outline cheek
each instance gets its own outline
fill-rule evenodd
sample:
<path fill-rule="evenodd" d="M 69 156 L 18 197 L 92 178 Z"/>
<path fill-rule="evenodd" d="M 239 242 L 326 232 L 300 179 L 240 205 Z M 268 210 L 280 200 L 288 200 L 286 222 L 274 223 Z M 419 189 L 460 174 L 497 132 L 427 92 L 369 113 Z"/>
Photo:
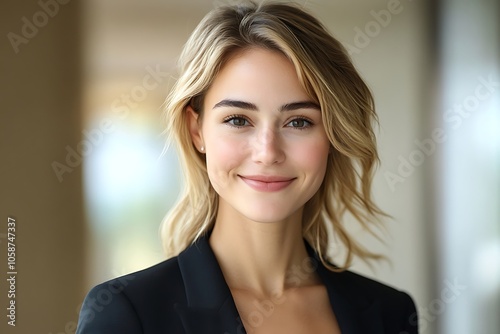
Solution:
<path fill-rule="evenodd" d="M 312 172 L 316 173 L 315 177 L 320 177 L 322 181 L 325 172 L 328 159 L 329 149 L 329 143 L 327 143 L 323 140 L 318 140 L 309 142 L 305 145 L 301 145 L 296 147 L 296 159 L 301 165 L 305 171 Z"/>
<path fill-rule="evenodd" d="M 242 143 L 237 141 L 232 138 L 228 139 L 224 137 L 218 136 L 212 139 L 210 138 L 205 138 L 207 146 L 206 150 L 207 154 L 206 157 L 208 175 L 213 186 L 217 192 L 222 188 L 227 186 L 230 178 L 235 176 L 237 169 L 241 164 L 244 159 L 243 153 L 245 150 L 245 145 Z"/>

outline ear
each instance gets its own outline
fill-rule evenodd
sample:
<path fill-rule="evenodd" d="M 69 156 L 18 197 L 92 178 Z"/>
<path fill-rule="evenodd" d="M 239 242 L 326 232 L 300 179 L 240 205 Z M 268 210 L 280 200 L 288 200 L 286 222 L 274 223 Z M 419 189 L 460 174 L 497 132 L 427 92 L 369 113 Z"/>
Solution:
<path fill-rule="evenodd" d="M 201 147 L 205 145 L 203 140 L 201 124 L 198 123 L 199 114 L 195 112 L 193 108 L 191 106 L 187 106 L 186 109 L 188 126 L 193 144 L 200 153 L 205 153 L 201 151 Z"/>

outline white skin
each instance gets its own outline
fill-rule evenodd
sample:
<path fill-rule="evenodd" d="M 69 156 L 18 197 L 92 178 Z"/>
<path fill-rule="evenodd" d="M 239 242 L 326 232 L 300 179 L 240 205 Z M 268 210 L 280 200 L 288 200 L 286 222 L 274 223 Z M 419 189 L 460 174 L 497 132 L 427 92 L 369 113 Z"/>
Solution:
<path fill-rule="evenodd" d="M 324 178 L 330 146 L 322 121 L 321 111 L 301 86 L 293 64 L 280 53 L 260 48 L 251 48 L 232 57 L 215 79 L 204 100 L 202 121 L 189 106 L 188 109 L 190 131 L 194 145 L 205 154 L 209 179 L 220 199 L 215 225 L 209 241 L 231 291 L 248 291 L 259 297 L 281 296 L 291 287 L 286 278 L 293 266 L 303 266 L 303 261 L 308 255 L 303 241 L 301 224 L 304 205 L 318 190 Z M 250 181 L 263 176 L 280 177 L 288 182 L 272 183 L 266 191 L 266 182 Z M 318 284 L 318 278 L 312 275 L 299 283 L 305 286 Z M 244 102 L 236 104 L 228 100 Z"/>

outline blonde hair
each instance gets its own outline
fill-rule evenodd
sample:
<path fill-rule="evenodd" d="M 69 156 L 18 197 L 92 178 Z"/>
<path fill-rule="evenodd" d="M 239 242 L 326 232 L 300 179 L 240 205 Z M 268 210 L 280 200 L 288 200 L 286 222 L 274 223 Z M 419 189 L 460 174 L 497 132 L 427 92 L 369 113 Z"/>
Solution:
<path fill-rule="evenodd" d="M 188 127 L 186 107 L 190 105 L 203 118 L 203 98 L 218 73 L 231 56 L 249 47 L 261 47 L 282 53 L 294 64 L 298 77 L 306 92 L 320 105 L 324 124 L 332 149 L 328 162 L 326 175 L 320 189 L 305 205 L 303 217 L 303 236 L 318 254 L 324 265 L 333 270 L 343 270 L 350 266 L 355 255 L 364 260 L 381 257 L 360 246 L 351 236 L 341 222 L 345 214 L 351 214 L 362 227 L 373 233 L 372 226 L 383 213 L 371 200 L 371 187 L 374 168 L 378 161 L 375 136 L 372 127 L 376 117 L 373 98 L 368 88 L 355 69 L 344 47 L 332 37 L 318 20 L 296 5 L 277 3 L 256 4 L 252 2 L 242 4 L 225 6 L 215 9 L 205 16 L 187 41 L 179 60 L 180 76 L 167 99 L 165 108 L 166 128 L 169 143 L 176 142 L 181 164 L 185 173 L 185 188 L 178 202 L 165 218 L 161 228 L 161 232 L 167 256 L 175 256 L 201 236 L 209 232 L 214 226 L 218 205 L 218 196 L 209 181 L 204 158 L 193 145 Z M 333 230 L 333 236 L 338 237 L 346 250 L 345 264 L 335 268 L 326 261 L 327 249 L 332 237 L 328 229 Z"/>

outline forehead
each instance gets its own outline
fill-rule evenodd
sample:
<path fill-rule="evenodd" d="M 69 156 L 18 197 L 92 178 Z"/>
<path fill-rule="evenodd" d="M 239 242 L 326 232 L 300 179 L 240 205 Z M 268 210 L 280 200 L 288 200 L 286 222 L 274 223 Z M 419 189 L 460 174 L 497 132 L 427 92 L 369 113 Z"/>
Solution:
<path fill-rule="evenodd" d="M 282 54 L 278 52 L 261 48 L 252 48 L 237 53 L 225 64 L 215 79 L 207 93 L 205 101 L 207 107 L 210 109 L 222 99 L 235 99 L 250 102 L 262 107 L 281 105 L 298 100 L 305 100 L 309 99 L 308 95 L 301 85 L 294 66 L 292 62 Z"/>

